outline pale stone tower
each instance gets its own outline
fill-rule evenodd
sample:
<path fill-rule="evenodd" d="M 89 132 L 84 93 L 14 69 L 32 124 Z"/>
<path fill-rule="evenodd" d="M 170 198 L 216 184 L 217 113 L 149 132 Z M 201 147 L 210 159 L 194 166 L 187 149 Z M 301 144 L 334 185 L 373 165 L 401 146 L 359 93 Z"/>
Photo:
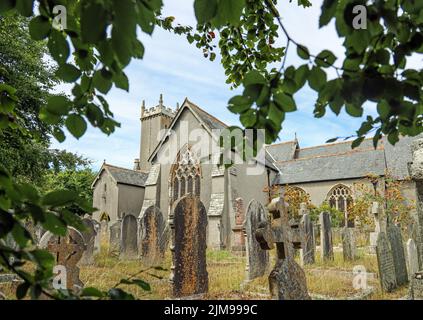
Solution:
<path fill-rule="evenodd" d="M 159 142 L 165 129 L 168 129 L 175 115 L 175 111 L 170 108 L 165 107 L 163 104 L 163 95 L 160 94 L 159 104 L 153 108 L 146 109 L 144 100 L 141 109 L 141 136 L 139 169 L 145 171 L 150 169 L 151 165 L 147 160 Z"/>

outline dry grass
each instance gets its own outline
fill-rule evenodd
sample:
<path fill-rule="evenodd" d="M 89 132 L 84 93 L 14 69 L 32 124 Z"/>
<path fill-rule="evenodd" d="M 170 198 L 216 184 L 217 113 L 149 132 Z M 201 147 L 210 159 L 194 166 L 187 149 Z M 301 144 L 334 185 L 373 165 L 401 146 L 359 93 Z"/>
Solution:
<path fill-rule="evenodd" d="M 82 266 L 80 277 L 87 287 L 95 287 L 105 290 L 117 285 L 121 279 L 133 276 L 147 281 L 151 286 L 151 291 L 147 292 L 136 286 L 119 285 L 119 287 L 126 290 L 139 299 L 171 299 L 172 288 L 169 279 L 171 260 L 169 252 L 161 266 L 166 271 L 152 270 L 141 272 L 146 269 L 138 260 L 127 261 L 119 260 L 117 256 L 109 255 L 106 247 L 103 247 L 101 253 L 95 257 L 95 264 L 91 266 Z M 377 274 L 377 264 L 376 257 L 367 255 L 360 251 L 359 258 L 353 262 L 343 262 L 342 252 L 335 252 L 333 261 L 323 262 L 316 253 L 317 260 L 315 264 L 304 268 L 306 274 L 309 291 L 312 295 L 318 295 L 332 299 L 352 298 L 359 292 L 353 289 L 351 272 L 356 265 L 363 265 L 369 273 L 374 273 L 376 278 L 368 280 L 368 285 L 375 289 L 366 299 L 399 299 L 407 294 L 407 287 L 400 288 L 393 293 L 385 293 L 381 291 Z M 269 299 L 267 275 L 244 284 L 245 272 L 245 257 L 235 255 L 227 251 L 207 251 L 207 268 L 209 276 L 209 293 L 203 297 L 207 299 Z M 10 299 L 14 299 L 14 289 L 9 285 L 2 285 L 1 290 Z M 274 260 L 273 252 L 270 260 Z"/>

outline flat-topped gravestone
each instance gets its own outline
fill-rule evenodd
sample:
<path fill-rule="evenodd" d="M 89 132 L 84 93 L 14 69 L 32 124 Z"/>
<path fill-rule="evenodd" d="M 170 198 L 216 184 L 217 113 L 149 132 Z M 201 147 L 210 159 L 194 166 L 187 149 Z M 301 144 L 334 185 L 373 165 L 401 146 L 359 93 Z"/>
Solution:
<path fill-rule="evenodd" d="M 172 250 L 173 256 L 173 295 L 176 297 L 189 296 L 208 292 L 208 276 L 206 260 L 206 245 L 207 213 L 205 207 L 198 197 L 188 194 L 180 199 L 175 205 L 171 218 L 171 225 L 173 232 L 173 246 Z"/>
<path fill-rule="evenodd" d="M 166 247 L 165 222 L 162 214 L 159 208 L 153 205 L 147 208 L 140 220 L 140 239 L 139 243 L 141 260 L 144 265 L 149 266 L 158 266 L 163 260 Z"/>
<path fill-rule="evenodd" d="M 413 239 L 409 239 L 407 242 L 406 246 L 407 250 L 408 270 L 409 277 L 411 280 L 414 276 L 419 270 L 418 254 L 416 245 Z"/>
<path fill-rule="evenodd" d="M 243 224 L 245 219 L 245 215 L 243 199 L 241 198 L 236 198 L 235 201 L 235 224 L 233 228 L 232 227 L 233 234 L 234 244 L 233 242 L 232 249 L 234 251 L 245 251 L 245 240 Z"/>
<path fill-rule="evenodd" d="M 251 200 L 247 208 L 247 212 L 244 224 L 244 226 L 246 237 L 247 260 L 246 271 L 246 276 L 247 280 L 251 280 L 264 275 L 268 267 L 269 263 L 269 255 L 267 251 L 261 249 L 260 246 L 255 237 L 255 232 L 259 227 L 259 223 L 262 222 L 267 221 L 266 211 L 262 204 L 256 200 Z"/>
<path fill-rule="evenodd" d="M 343 257 L 345 261 L 351 261 L 357 259 L 356 244 L 354 230 L 355 229 L 346 227 L 342 229 L 342 237 L 343 253 Z"/>
<path fill-rule="evenodd" d="M 411 300 L 423 300 L 423 271 L 422 273 L 421 271 L 416 273 L 411 277 L 409 289 L 409 295 Z"/>
<path fill-rule="evenodd" d="M 65 274 L 60 273 L 61 278 L 66 280 L 66 289 L 77 292 L 83 288 L 83 284 L 79 277 L 80 271 L 79 267 L 77 265 L 81 258 L 86 248 L 82 234 L 77 230 L 69 226 L 67 236 L 60 236 L 54 235 L 50 232 L 46 232 L 41 239 L 39 244 L 40 248 L 48 250 L 56 259 L 56 266 L 64 267 Z M 61 282 L 61 288 L 63 285 Z"/>
<path fill-rule="evenodd" d="M 315 244 L 314 231 L 314 227 L 309 214 L 304 212 L 301 218 L 301 225 L 303 236 L 303 240 L 302 247 L 300 252 L 301 260 L 303 265 L 311 264 L 315 264 Z"/>
<path fill-rule="evenodd" d="M 120 257 L 126 259 L 133 259 L 137 258 L 138 252 L 137 236 L 138 230 L 138 224 L 137 219 L 134 215 L 128 214 L 123 217 L 122 222 L 121 232 L 120 237 L 121 235 Z"/>
<path fill-rule="evenodd" d="M 397 288 L 397 283 L 395 271 L 394 261 L 390 245 L 385 232 L 380 232 L 378 236 L 376 248 L 377 259 L 378 263 L 379 275 L 381 286 L 383 291 L 390 292 Z"/>
<path fill-rule="evenodd" d="M 320 232 L 320 244 L 321 254 L 322 260 L 334 260 L 333 249 L 332 234 L 330 216 L 328 212 L 321 212 L 319 218 L 321 231 Z"/>
<path fill-rule="evenodd" d="M 255 234 L 258 242 L 263 250 L 272 250 L 276 245 L 276 263 L 269 276 L 269 288 L 272 299 L 283 300 L 310 300 L 307 287 L 305 272 L 296 262 L 294 258 L 294 245 L 299 239 L 292 233 L 292 229 L 289 223 L 288 214 L 285 203 L 283 199 L 283 194 L 282 196 L 275 199 L 268 205 L 268 209 L 271 215 L 271 221 L 266 220 L 260 223 L 259 228 Z"/>
<path fill-rule="evenodd" d="M 406 264 L 406 260 L 404 251 L 404 247 L 402 239 L 401 230 L 399 227 L 390 223 L 387 227 L 387 237 L 391 247 L 395 270 L 397 285 L 400 286 L 408 282 L 408 277 Z"/>
<path fill-rule="evenodd" d="M 122 222 L 119 220 L 110 226 L 109 235 L 109 252 L 113 254 L 119 254 L 121 249 L 121 234 Z"/>
<path fill-rule="evenodd" d="M 82 221 L 85 227 L 85 229 L 82 233 L 83 238 L 86 245 L 86 249 L 84 252 L 80 262 L 80 265 L 90 265 L 94 263 L 94 255 L 95 239 L 97 235 L 97 233 L 95 229 L 95 225 L 93 221 L 90 217 L 85 217 Z"/>

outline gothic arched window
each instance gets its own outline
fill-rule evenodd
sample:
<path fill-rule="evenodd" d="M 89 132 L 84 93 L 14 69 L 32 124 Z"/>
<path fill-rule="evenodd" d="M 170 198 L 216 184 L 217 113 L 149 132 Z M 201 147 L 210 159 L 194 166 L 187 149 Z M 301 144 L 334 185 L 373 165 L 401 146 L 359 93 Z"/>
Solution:
<path fill-rule="evenodd" d="M 344 185 L 338 185 L 333 187 L 329 193 L 327 199 L 330 207 L 334 208 L 344 213 L 344 226 L 346 220 L 349 227 L 354 226 L 354 221 L 348 219 L 348 209 L 353 203 L 352 192 L 350 188 Z"/>
<path fill-rule="evenodd" d="M 196 158 L 193 151 L 189 147 L 185 147 L 185 148 L 181 150 L 178 156 L 176 163 L 172 167 L 170 177 L 170 194 L 172 195 L 171 202 L 172 203 L 178 199 L 189 193 L 191 193 L 197 196 L 200 196 L 201 185 L 201 169 L 199 161 Z"/>

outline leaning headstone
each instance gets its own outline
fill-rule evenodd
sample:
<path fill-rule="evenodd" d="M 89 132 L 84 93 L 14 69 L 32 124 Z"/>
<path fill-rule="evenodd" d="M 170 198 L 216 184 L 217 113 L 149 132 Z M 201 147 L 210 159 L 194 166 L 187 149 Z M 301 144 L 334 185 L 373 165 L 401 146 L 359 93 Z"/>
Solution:
<path fill-rule="evenodd" d="M 423 267 L 423 139 L 417 139 L 413 141 L 412 148 L 412 161 L 409 165 L 408 169 L 411 179 L 415 182 L 416 190 L 416 204 L 417 224 L 416 245 L 418 252 L 419 266 L 422 271 Z"/>
<path fill-rule="evenodd" d="M 175 205 L 171 218 L 171 225 L 173 232 L 173 246 L 172 250 L 173 258 L 173 295 L 176 297 L 189 296 L 208 292 L 208 276 L 206 260 L 206 244 L 207 214 L 206 210 L 202 202 L 192 194 L 188 194 L 180 199 Z"/>
<path fill-rule="evenodd" d="M 328 212 L 322 212 L 319 217 L 321 230 L 320 235 L 320 244 L 321 254 L 322 260 L 333 260 L 334 258 L 333 249 L 332 234 L 330 216 Z"/>
<path fill-rule="evenodd" d="M 97 234 L 95 230 L 95 226 L 93 220 L 89 217 L 85 217 L 82 221 L 85 227 L 85 229 L 82 233 L 83 238 L 86 245 L 86 249 L 84 252 L 80 262 L 80 265 L 90 265 L 94 263 L 94 250 L 95 238 Z"/>
<path fill-rule="evenodd" d="M 97 221 L 96 220 L 92 220 L 94 225 L 94 229 L 96 233 L 96 235 L 94 241 L 94 255 L 99 253 L 101 249 L 101 224 Z"/>
<path fill-rule="evenodd" d="M 407 250 L 408 266 L 408 272 L 410 280 L 415 276 L 413 275 L 419 271 L 418 255 L 417 248 L 413 239 L 409 239 L 407 242 L 406 246 Z"/>
<path fill-rule="evenodd" d="M 153 205 L 147 208 L 140 220 L 140 239 L 139 243 L 141 260 L 144 265 L 149 266 L 158 266 L 163 260 L 166 247 L 166 241 L 162 238 L 166 237 L 165 232 L 165 222 L 162 214 L 159 208 Z"/>
<path fill-rule="evenodd" d="M 112 224 L 108 233 L 109 235 L 109 252 L 113 254 L 119 253 L 120 251 L 121 245 L 120 240 L 121 242 L 121 230 L 122 222 L 119 220 Z"/>
<path fill-rule="evenodd" d="M 407 271 L 406 260 L 404 251 L 404 247 L 402 239 L 401 230 L 399 227 L 390 223 L 387 227 L 387 237 L 391 247 L 395 270 L 397 285 L 400 286 L 408 282 L 408 276 Z"/>
<path fill-rule="evenodd" d="M 344 227 L 342 231 L 342 237 L 343 253 L 343 257 L 345 261 L 351 261 L 356 259 L 356 244 L 354 230 L 353 228 Z"/>
<path fill-rule="evenodd" d="M 384 291 L 389 292 L 393 291 L 397 286 L 396 276 L 395 271 L 394 261 L 391 249 L 385 232 L 380 232 L 378 236 L 376 248 L 377 259 L 378 263 L 379 275 L 381 286 Z"/>
<path fill-rule="evenodd" d="M 235 224 L 233 228 L 232 229 L 234 242 L 232 246 L 232 251 L 245 251 L 245 238 L 243 228 L 243 224 L 245 219 L 245 215 L 243 199 L 241 198 L 236 198 L 235 201 Z"/>
<path fill-rule="evenodd" d="M 311 264 L 315 264 L 315 249 L 314 228 L 309 213 L 303 213 L 301 220 L 302 237 L 303 237 L 302 247 L 300 250 L 300 254 L 301 260 L 303 265 Z"/>
<path fill-rule="evenodd" d="M 127 259 L 133 259 L 137 258 L 138 252 L 138 247 L 137 238 L 138 226 L 137 219 L 134 215 L 128 214 L 123 217 L 121 231 L 121 236 L 120 257 Z"/>
<path fill-rule="evenodd" d="M 310 300 L 307 287 L 306 277 L 304 271 L 294 258 L 294 245 L 298 240 L 296 236 L 292 233 L 292 229 L 289 223 L 287 209 L 282 196 L 274 199 L 268 206 L 269 211 L 272 216 L 270 222 L 266 220 L 261 222 L 255 234 L 257 240 L 263 250 L 271 250 L 276 246 L 276 263 L 269 276 L 269 288 L 272 299 L 283 300 Z"/>
<path fill-rule="evenodd" d="M 250 280 L 264 275 L 268 267 L 269 263 L 269 255 L 267 251 L 261 249 L 259 244 L 256 240 L 255 235 L 255 231 L 259 228 L 259 223 L 267 220 L 265 209 L 261 203 L 256 200 L 251 200 L 248 206 L 244 226 L 246 237 L 247 260 L 246 269 L 246 279 Z"/>
<path fill-rule="evenodd" d="M 40 248 L 48 250 L 56 259 L 56 267 L 63 268 L 60 272 L 61 279 L 65 279 L 66 283 L 59 283 L 60 287 L 75 292 L 82 290 L 83 284 L 79 277 L 80 273 L 80 269 L 77 265 L 81 258 L 86 248 L 82 234 L 77 230 L 69 226 L 67 236 L 60 236 L 54 235 L 50 232 L 45 233 L 40 241 Z"/>

